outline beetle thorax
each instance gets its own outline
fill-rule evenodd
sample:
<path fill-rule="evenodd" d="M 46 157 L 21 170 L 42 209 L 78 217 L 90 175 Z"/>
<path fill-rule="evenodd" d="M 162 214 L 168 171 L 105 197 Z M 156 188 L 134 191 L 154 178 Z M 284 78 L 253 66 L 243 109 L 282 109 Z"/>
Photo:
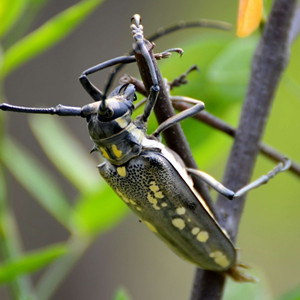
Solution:
<path fill-rule="evenodd" d="M 132 158 L 139 155 L 142 149 L 142 141 L 145 136 L 144 130 L 136 127 L 134 123 L 130 122 L 128 126 L 121 131 L 106 138 L 98 139 L 91 137 L 94 142 L 96 147 L 104 157 L 114 165 L 121 165 L 125 163 Z"/>

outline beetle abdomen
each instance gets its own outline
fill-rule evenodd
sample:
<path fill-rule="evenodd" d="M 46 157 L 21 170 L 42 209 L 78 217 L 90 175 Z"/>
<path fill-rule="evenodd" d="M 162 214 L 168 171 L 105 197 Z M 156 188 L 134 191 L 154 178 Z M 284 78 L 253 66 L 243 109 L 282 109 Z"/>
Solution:
<path fill-rule="evenodd" d="M 231 242 L 219 226 L 215 219 L 207 211 L 198 200 L 199 195 L 187 184 L 178 171 L 164 155 L 157 151 L 148 150 L 142 152 L 139 156 L 132 159 L 122 166 L 115 166 L 107 162 L 100 165 L 99 170 L 101 174 L 108 183 L 124 201 L 141 219 L 152 231 L 168 244 L 170 248 L 180 256 L 205 269 L 217 271 L 222 271 L 231 267 L 236 261 L 235 250 Z"/>

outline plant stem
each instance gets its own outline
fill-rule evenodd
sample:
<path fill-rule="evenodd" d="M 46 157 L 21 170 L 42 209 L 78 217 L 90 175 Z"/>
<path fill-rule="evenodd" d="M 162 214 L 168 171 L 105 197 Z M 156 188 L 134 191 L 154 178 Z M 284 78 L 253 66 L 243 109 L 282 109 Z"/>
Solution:
<path fill-rule="evenodd" d="M 262 136 L 272 103 L 272 100 L 280 78 L 288 60 L 289 54 L 289 49 L 288 45 L 291 20 L 295 9 L 296 0 L 275 0 L 261 39 L 255 53 L 252 65 L 251 75 L 246 97 L 243 106 L 238 127 L 235 138 L 227 164 L 223 184 L 233 190 L 236 190 L 248 183 L 251 176 L 259 149 L 259 144 Z M 219 274 L 197 269 L 194 286 L 190 300 L 208 299 L 213 300 L 221 299 L 223 292 L 226 277 Z M 228 201 L 222 197 L 219 197 L 216 204 L 220 217 L 219 222 L 227 231 L 234 242 L 236 239 L 240 219 L 244 206 L 245 196 L 233 202 Z M 200 278 L 206 283 L 209 278 L 211 284 L 203 286 L 200 290 L 198 280 Z"/>
<path fill-rule="evenodd" d="M 21 244 L 17 227 L 14 216 L 7 202 L 7 193 L 5 173 L 3 164 L 2 160 L 3 156 L 1 152 L 3 148 L 2 145 L 4 134 L 4 124 L 3 115 L 0 115 L 0 254 L 3 261 L 8 261 L 13 260 L 19 257 L 21 252 Z M 12 298 L 17 300 L 22 299 L 35 299 L 29 277 L 24 276 L 15 279 L 8 283 L 8 287 L 11 294 Z"/>
<path fill-rule="evenodd" d="M 36 288 L 36 292 L 38 300 L 46 300 L 50 299 L 57 290 L 67 276 L 88 247 L 89 247 L 91 243 L 91 239 L 87 237 L 72 235 L 68 242 L 69 248 L 69 253 L 51 265 L 44 274 L 39 281 Z"/>

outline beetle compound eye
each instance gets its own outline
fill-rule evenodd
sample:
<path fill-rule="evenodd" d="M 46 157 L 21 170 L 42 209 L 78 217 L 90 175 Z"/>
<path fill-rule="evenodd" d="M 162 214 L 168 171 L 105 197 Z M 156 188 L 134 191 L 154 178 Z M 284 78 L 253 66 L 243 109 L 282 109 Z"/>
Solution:
<path fill-rule="evenodd" d="M 136 98 L 135 90 L 136 90 L 134 85 L 132 84 L 123 84 L 125 85 L 121 86 L 119 93 L 121 95 L 126 99 L 132 102 L 132 101 L 136 100 L 137 96 Z"/>
<path fill-rule="evenodd" d="M 119 90 L 119 94 L 121 94 L 121 95 L 125 93 L 126 89 L 127 88 L 129 84 L 125 84 L 121 86 Z"/>

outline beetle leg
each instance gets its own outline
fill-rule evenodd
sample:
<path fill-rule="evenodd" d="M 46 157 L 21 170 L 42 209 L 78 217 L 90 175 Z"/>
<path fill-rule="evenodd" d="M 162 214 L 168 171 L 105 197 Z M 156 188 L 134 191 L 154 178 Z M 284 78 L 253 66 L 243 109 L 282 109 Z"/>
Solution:
<path fill-rule="evenodd" d="M 202 101 L 186 97 L 185 98 L 190 100 L 189 104 L 190 103 L 196 104 L 195 105 L 171 117 L 159 125 L 157 129 L 153 132 L 152 136 L 158 137 L 160 133 L 168 128 L 173 125 L 187 118 L 196 114 L 205 109 L 205 105 Z"/>
<path fill-rule="evenodd" d="M 136 58 L 133 56 L 119 56 L 121 57 L 114 58 L 99 64 L 88 69 L 83 72 L 79 78 L 80 82 L 84 88 L 92 98 L 96 101 L 98 101 L 105 98 L 107 92 L 111 84 L 110 80 L 106 85 L 105 92 L 103 93 L 91 83 L 87 76 L 94 73 L 117 64 L 124 64 L 131 63 L 136 61 Z"/>
<path fill-rule="evenodd" d="M 214 189 L 219 193 L 231 200 L 238 198 L 245 194 L 249 191 L 262 185 L 268 182 L 272 178 L 277 175 L 277 174 L 286 170 L 290 167 L 291 163 L 290 159 L 286 159 L 282 162 L 281 162 L 273 169 L 265 175 L 263 175 L 254 181 L 243 187 L 235 192 L 227 188 L 211 176 L 204 172 L 196 169 L 187 168 L 187 170 L 190 174 L 195 175 L 199 177 L 206 183 Z"/>
<path fill-rule="evenodd" d="M 173 52 L 174 52 L 180 55 L 180 57 L 182 56 L 184 52 L 182 48 L 171 48 L 169 49 L 168 49 L 160 53 L 155 53 L 154 55 L 156 59 L 157 60 L 158 60 L 170 57 L 172 53 Z"/>
<path fill-rule="evenodd" d="M 198 69 L 197 65 L 192 65 L 188 70 L 176 78 L 172 80 L 172 81 L 168 83 L 171 91 L 174 87 L 178 87 L 180 86 L 188 83 L 187 79 L 186 78 L 191 72 L 196 70 L 199 71 L 199 67 Z"/>
<path fill-rule="evenodd" d="M 160 88 L 158 82 L 156 71 L 151 57 L 145 44 L 143 32 L 143 27 L 141 24 L 141 19 L 139 15 L 135 14 L 132 18 L 132 23 L 131 27 L 133 36 L 135 42 L 133 47 L 134 49 L 135 56 L 140 55 L 142 56 L 146 63 L 150 74 L 151 75 L 152 85 L 150 88 L 148 99 L 141 119 L 144 123 L 147 123 L 149 117 L 153 109 L 157 99 L 159 92 Z"/>

